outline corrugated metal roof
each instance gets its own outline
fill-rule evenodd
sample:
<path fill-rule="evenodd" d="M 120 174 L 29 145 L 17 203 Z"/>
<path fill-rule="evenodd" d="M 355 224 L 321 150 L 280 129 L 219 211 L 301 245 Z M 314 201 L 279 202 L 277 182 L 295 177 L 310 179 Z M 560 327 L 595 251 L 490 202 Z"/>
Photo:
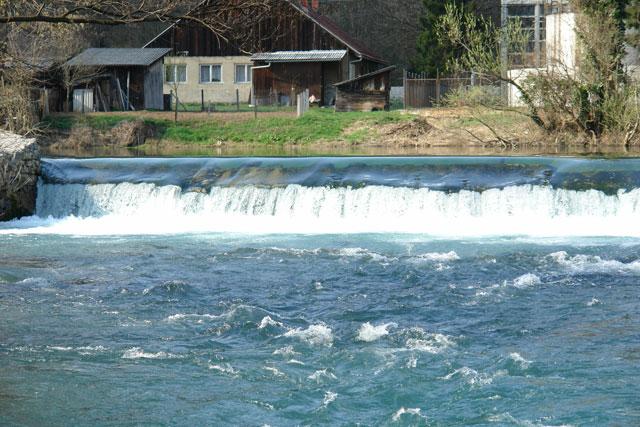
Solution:
<path fill-rule="evenodd" d="M 341 61 L 348 52 L 345 50 L 311 50 L 309 51 L 284 51 L 260 53 L 254 54 L 251 58 L 252 61 L 276 62 L 334 62 Z"/>
<path fill-rule="evenodd" d="M 67 66 L 149 66 L 169 53 L 172 50 L 168 48 L 149 48 L 89 48 L 67 62 Z"/>

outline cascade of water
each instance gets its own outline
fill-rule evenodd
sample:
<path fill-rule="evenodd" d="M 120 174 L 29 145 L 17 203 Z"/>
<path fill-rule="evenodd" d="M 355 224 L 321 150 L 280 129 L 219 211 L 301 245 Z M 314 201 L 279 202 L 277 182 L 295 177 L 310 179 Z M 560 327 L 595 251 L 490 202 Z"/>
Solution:
<path fill-rule="evenodd" d="M 63 218 L 67 217 L 110 220 L 113 226 L 119 221 L 129 225 L 138 222 L 152 228 L 154 223 L 160 228 L 155 232 L 197 231 L 305 232 L 412 232 L 451 235 L 515 234 L 568 235 L 639 235 L 640 229 L 636 220 L 640 214 L 640 189 L 609 195 L 596 190 L 578 191 L 531 185 L 515 186 L 478 192 L 465 190 L 450 193 L 423 188 L 417 189 L 401 187 L 369 186 L 361 188 L 340 187 L 336 188 L 289 185 L 285 187 L 265 188 L 253 186 L 215 187 L 208 193 L 182 191 L 178 186 L 121 183 L 92 185 L 74 184 L 41 184 L 36 212 L 40 218 Z"/>

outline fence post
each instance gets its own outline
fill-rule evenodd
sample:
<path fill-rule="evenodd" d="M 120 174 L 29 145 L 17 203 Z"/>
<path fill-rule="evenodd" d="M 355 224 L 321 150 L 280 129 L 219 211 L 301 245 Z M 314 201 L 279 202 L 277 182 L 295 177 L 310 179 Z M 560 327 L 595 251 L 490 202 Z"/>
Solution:
<path fill-rule="evenodd" d="M 406 109 L 407 109 L 407 71 L 405 68 L 403 71 L 403 108 Z"/>
<path fill-rule="evenodd" d="M 240 102 L 239 89 L 236 89 L 236 109 L 238 113 L 240 110 Z M 252 99 L 253 103 L 256 104 L 255 99 Z"/>
<path fill-rule="evenodd" d="M 441 94 L 440 79 L 439 70 L 437 71 L 436 86 L 436 102 L 439 106 L 440 102 Z"/>
<path fill-rule="evenodd" d="M 204 89 L 201 89 L 201 111 L 204 112 L 205 110 L 204 92 Z"/>

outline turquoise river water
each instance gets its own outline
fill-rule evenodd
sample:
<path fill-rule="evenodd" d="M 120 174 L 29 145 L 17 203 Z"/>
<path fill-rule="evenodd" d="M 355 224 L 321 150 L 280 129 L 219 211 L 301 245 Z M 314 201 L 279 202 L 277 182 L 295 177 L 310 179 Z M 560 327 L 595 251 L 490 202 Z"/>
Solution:
<path fill-rule="evenodd" d="M 0 224 L 0 426 L 82 425 L 209 425 L 268 426 L 325 425 L 640 426 L 640 159 L 609 160 L 562 158 L 442 158 L 45 159 L 35 216 Z"/>

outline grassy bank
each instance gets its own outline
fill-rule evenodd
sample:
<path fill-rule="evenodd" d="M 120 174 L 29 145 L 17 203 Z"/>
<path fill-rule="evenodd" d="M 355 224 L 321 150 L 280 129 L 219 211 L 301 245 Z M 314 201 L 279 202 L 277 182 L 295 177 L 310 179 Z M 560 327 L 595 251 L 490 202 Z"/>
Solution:
<path fill-rule="evenodd" d="M 209 145 L 223 143 L 267 144 L 304 144 L 322 142 L 335 142 L 358 143 L 374 136 L 378 127 L 410 120 L 411 116 L 399 112 L 337 113 L 328 109 L 312 109 L 304 117 L 297 119 L 293 113 L 284 111 L 267 113 L 263 111 L 255 120 L 252 113 L 200 113 L 180 114 L 178 123 L 171 120 L 171 113 L 151 112 L 125 113 L 98 113 L 83 115 L 58 115 L 50 117 L 43 122 L 43 126 L 52 131 L 72 132 L 80 128 L 106 132 L 127 122 L 141 121 L 155 129 L 155 139 L 177 143 Z"/>

